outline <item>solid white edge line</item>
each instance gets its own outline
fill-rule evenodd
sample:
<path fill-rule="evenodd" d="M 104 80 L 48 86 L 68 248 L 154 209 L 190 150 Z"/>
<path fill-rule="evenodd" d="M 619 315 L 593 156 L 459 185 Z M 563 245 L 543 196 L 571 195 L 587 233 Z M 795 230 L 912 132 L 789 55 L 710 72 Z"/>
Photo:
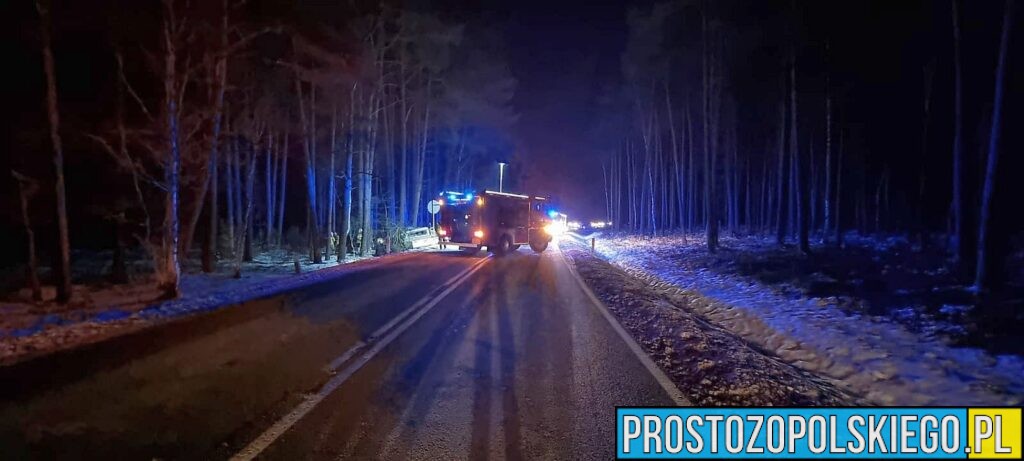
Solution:
<path fill-rule="evenodd" d="M 307 398 L 232 457 L 230 459 L 234 461 L 246 461 L 254 459 L 296 423 L 300 420 L 335 390 L 339 387 L 403 332 L 409 328 L 418 320 L 483 266 L 491 258 L 485 258 L 462 273 L 461 278 L 459 278 L 398 327 L 386 334 L 355 362 L 351 364 L 326 383 L 317 393 Z"/>
<path fill-rule="evenodd" d="M 570 263 L 559 248 L 560 257 L 571 273 L 579 286 L 587 296 L 593 305 L 609 323 L 647 370 L 677 406 L 690 406 L 694 405 L 683 394 L 671 379 L 653 361 L 650 357 L 624 328 L 618 320 L 586 284 L 576 270 L 574 264 Z"/>

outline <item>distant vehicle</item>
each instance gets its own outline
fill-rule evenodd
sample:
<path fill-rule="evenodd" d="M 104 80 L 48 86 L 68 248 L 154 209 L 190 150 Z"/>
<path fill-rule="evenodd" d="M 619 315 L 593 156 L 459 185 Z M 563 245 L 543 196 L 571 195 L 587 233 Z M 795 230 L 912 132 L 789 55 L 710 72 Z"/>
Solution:
<path fill-rule="evenodd" d="M 485 248 L 496 255 L 503 255 L 518 250 L 520 246 L 528 244 L 537 253 L 545 251 L 552 239 L 564 229 L 564 225 L 555 219 L 558 214 L 550 209 L 547 198 L 490 191 L 485 191 L 476 195 L 459 193 L 443 193 L 439 199 L 442 203 L 437 231 L 441 247 L 456 246 L 468 253 L 475 253 Z"/>
<path fill-rule="evenodd" d="M 429 227 L 420 227 L 411 229 L 405 232 L 404 236 L 406 243 L 409 247 L 414 249 L 432 247 L 435 242 L 435 235 L 431 232 Z"/>

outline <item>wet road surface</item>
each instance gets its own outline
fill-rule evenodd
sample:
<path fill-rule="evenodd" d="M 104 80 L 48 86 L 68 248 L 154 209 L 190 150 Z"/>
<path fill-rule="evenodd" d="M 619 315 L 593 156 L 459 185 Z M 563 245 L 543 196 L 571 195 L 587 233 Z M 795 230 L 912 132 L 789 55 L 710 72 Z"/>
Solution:
<path fill-rule="evenodd" d="M 293 293 L 250 302 L 85 348 L 0 369 L 0 447 L 2 458 L 211 459 L 537 459 L 613 459 L 615 405 L 673 405 L 673 394 L 659 381 L 579 285 L 568 263 L 554 247 L 541 255 L 523 249 L 507 257 L 465 256 L 455 252 L 405 254 L 361 263 L 341 278 Z"/>

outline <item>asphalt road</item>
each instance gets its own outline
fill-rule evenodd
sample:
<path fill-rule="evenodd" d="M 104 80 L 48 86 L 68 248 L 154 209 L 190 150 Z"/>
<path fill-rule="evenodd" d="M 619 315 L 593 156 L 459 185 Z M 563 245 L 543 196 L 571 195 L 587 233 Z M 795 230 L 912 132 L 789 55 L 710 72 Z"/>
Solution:
<path fill-rule="evenodd" d="M 470 257 L 454 252 L 405 254 L 362 263 L 344 277 L 297 292 L 247 303 L 85 348 L 0 370 L 0 458 L 209 459 L 484 459 L 613 459 L 615 405 L 673 405 L 672 389 L 656 376 L 583 289 L 556 247 L 539 256 L 526 248 L 505 258 Z"/>

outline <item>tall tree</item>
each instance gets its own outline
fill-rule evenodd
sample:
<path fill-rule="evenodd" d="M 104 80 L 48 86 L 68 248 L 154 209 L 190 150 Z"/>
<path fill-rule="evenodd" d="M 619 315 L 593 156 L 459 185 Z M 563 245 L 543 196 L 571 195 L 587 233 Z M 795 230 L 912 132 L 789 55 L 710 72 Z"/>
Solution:
<path fill-rule="evenodd" d="M 307 220 L 309 239 L 309 251 L 310 257 L 314 263 L 319 263 L 323 260 L 320 249 L 321 237 L 318 217 L 316 169 L 315 165 L 316 149 L 315 119 L 316 93 L 316 83 L 310 85 L 309 96 L 309 102 L 307 103 L 303 94 L 303 85 L 300 79 L 296 78 L 295 85 L 302 130 L 303 150 L 305 155 L 306 165 L 305 173 L 306 177 Z M 307 114 L 306 105 L 310 106 Z"/>
<path fill-rule="evenodd" d="M 841 123 L 840 124 L 838 154 L 836 170 L 836 190 L 835 213 L 835 222 L 834 231 L 836 243 L 840 247 L 844 247 L 842 220 L 842 184 L 844 163 L 843 159 L 844 153 L 844 138 L 845 132 Z"/>
<path fill-rule="evenodd" d="M 38 191 L 38 183 L 34 180 L 17 172 L 12 170 L 11 172 L 18 185 L 20 208 L 21 206 L 21 216 L 27 239 L 27 264 L 26 273 L 31 293 L 32 300 L 37 302 L 42 301 L 42 293 L 39 279 L 36 252 L 35 234 L 31 223 L 29 211 L 29 204 L 33 195 Z"/>
<path fill-rule="evenodd" d="M 181 159 L 179 131 L 179 80 L 176 58 L 177 49 L 175 43 L 179 32 L 172 0 L 164 0 L 165 14 L 163 25 L 164 65 L 163 73 L 164 107 L 164 124 L 166 148 L 164 163 L 165 214 L 164 218 L 162 248 L 158 273 L 158 285 L 165 297 L 172 298 L 177 297 L 179 293 L 180 266 L 179 259 L 179 183 Z"/>
<path fill-rule="evenodd" d="M 960 41 L 960 25 L 958 0 L 951 0 L 952 31 L 953 35 L 954 104 L 953 113 L 952 168 L 952 201 L 951 205 L 953 224 L 952 246 L 955 263 L 961 273 L 965 271 L 965 262 L 969 257 L 968 247 L 964 233 L 967 227 L 963 188 L 964 176 L 963 168 L 962 129 L 962 79 Z"/>
<path fill-rule="evenodd" d="M 1002 110 L 1005 82 L 1006 64 L 1013 13 L 1014 0 L 1006 0 L 994 86 L 994 96 L 987 152 L 987 159 L 979 215 L 979 224 L 977 250 L 977 262 L 974 288 L 979 291 L 986 288 L 989 282 L 989 273 L 995 269 L 994 262 L 1000 258 L 989 258 L 988 250 L 993 197 L 999 156 L 999 143 L 1001 130 Z"/>
<path fill-rule="evenodd" d="M 228 20 L 229 6 L 227 0 L 222 1 L 222 18 L 220 32 L 220 49 L 217 56 L 213 74 L 214 85 L 212 90 L 213 108 L 209 149 L 208 179 L 209 183 L 209 223 L 203 249 L 202 262 L 203 271 L 208 273 L 213 272 L 216 259 L 216 251 L 219 219 L 218 206 L 218 150 L 220 146 L 221 128 L 224 106 L 224 94 L 226 90 L 228 42 Z"/>
<path fill-rule="evenodd" d="M 787 178 L 786 157 L 786 102 L 784 96 L 779 106 L 779 147 L 777 159 L 776 192 L 775 190 L 776 226 L 776 243 L 780 246 L 784 244 L 787 232 L 787 206 L 788 199 L 786 193 L 786 186 L 790 180 Z"/>
<path fill-rule="evenodd" d="M 810 251 L 809 244 L 808 201 L 808 197 L 805 162 L 802 160 L 798 142 L 798 130 L 796 66 L 796 56 L 795 51 L 791 50 L 790 73 L 790 142 L 791 156 L 794 166 L 795 193 L 797 194 L 796 209 L 798 232 L 798 240 L 799 250 L 806 255 Z"/>
<path fill-rule="evenodd" d="M 825 175 L 823 205 L 823 223 L 821 235 L 821 243 L 827 243 L 830 227 L 831 214 L 832 182 L 832 107 L 831 74 L 826 70 L 825 97 L 826 95 L 825 108 Z M 826 60 L 829 56 L 830 44 L 826 41 Z"/>
<path fill-rule="evenodd" d="M 40 18 L 40 29 L 44 70 L 47 84 L 47 107 L 50 138 L 53 149 L 53 160 L 55 175 L 55 189 L 59 258 L 56 270 L 57 277 L 56 286 L 57 295 L 56 299 L 58 303 L 63 304 L 69 302 L 72 292 L 70 261 L 70 250 L 65 187 L 63 149 L 60 133 L 60 120 L 57 97 L 56 73 L 54 64 L 50 33 L 50 4 L 44 0 L 36 0 L 35 5 Z"/>

